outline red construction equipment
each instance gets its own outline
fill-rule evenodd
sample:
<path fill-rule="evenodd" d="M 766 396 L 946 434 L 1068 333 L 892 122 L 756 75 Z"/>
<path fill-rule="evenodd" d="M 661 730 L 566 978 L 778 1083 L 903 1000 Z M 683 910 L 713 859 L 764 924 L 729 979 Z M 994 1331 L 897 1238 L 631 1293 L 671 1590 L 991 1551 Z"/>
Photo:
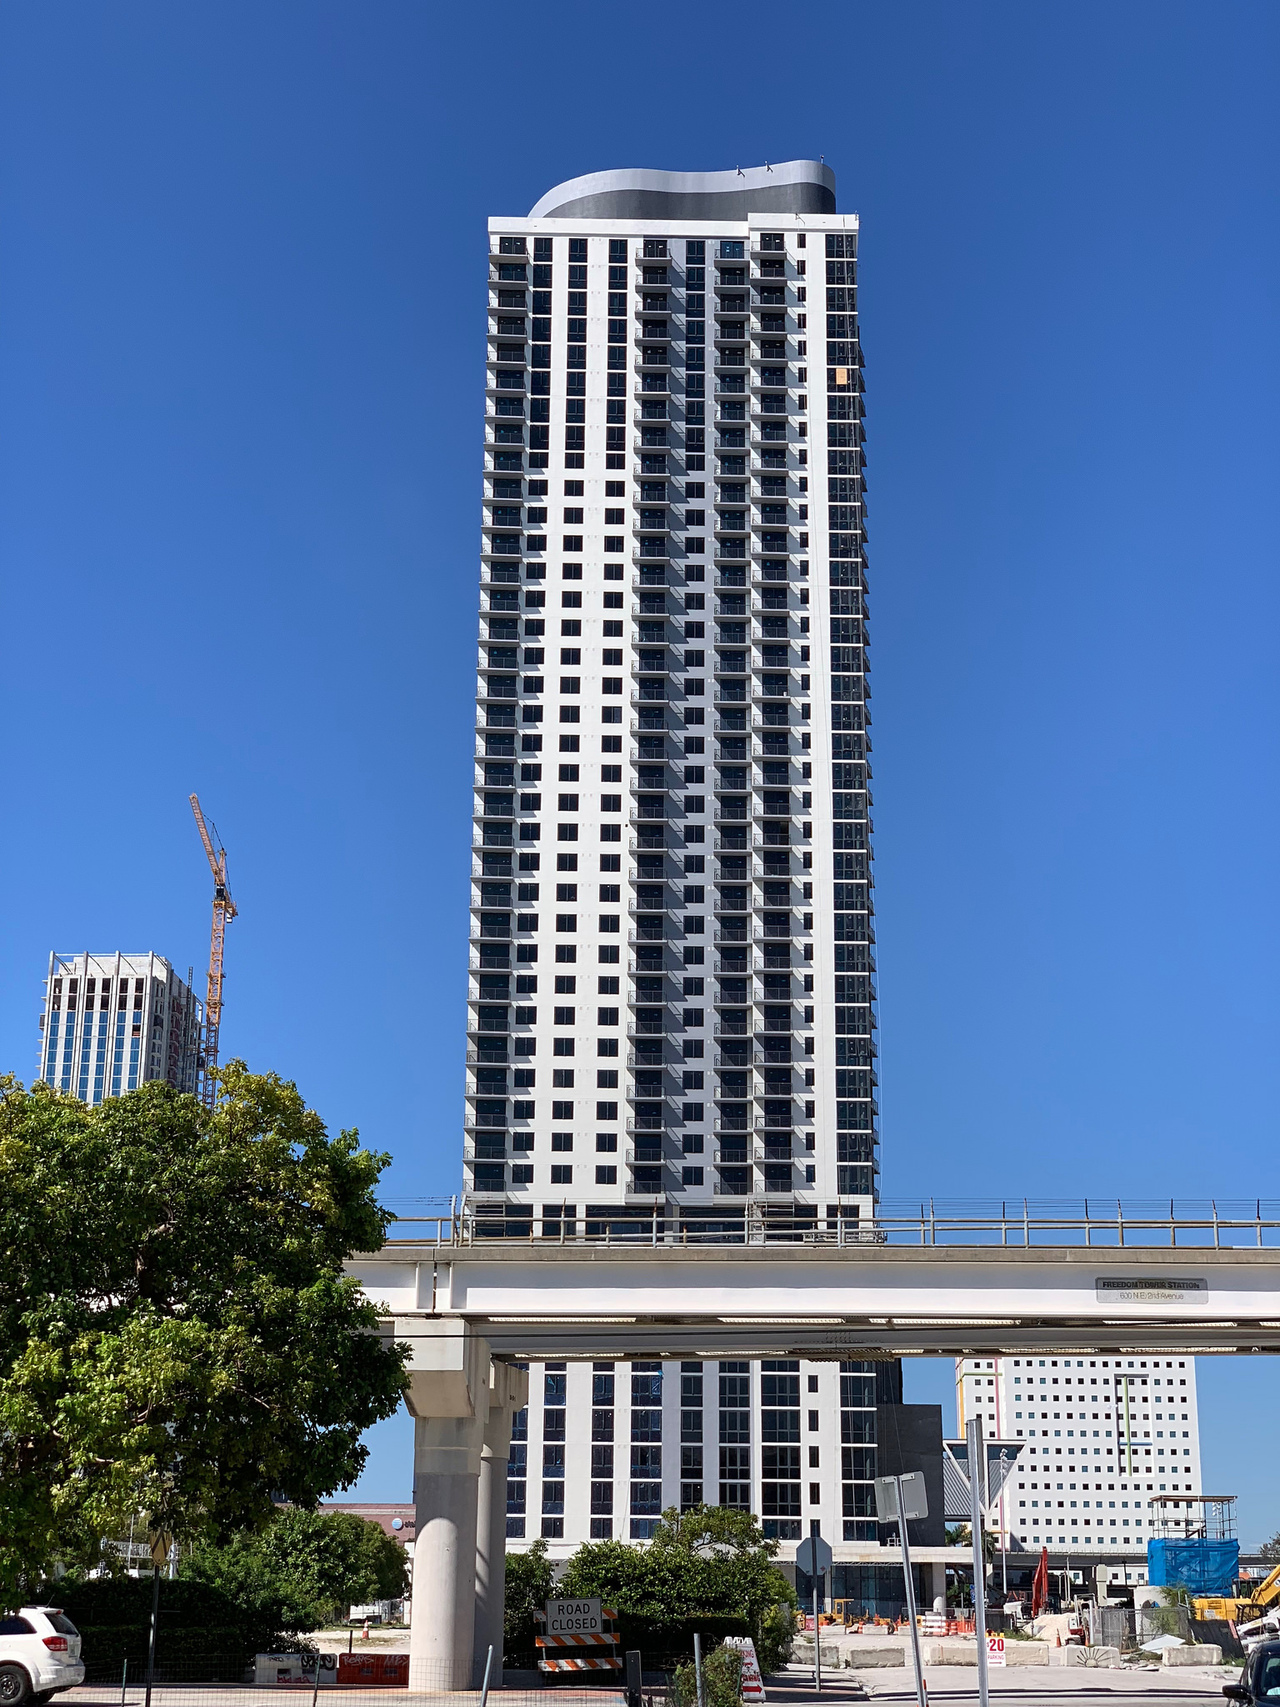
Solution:
<path fill-rule="evenodd" d="M 227 884 L 227 854 L 213 824 L 205 820 L 196 793 L 191 793 L 189 799 L 215 883 L 205 1009 L 204 1042 L 199 1095 L 206 1107 L 213 1108 L 216 1100 L 220 1024 L 222 1007 L 223 965 L 225 926 L 238 914 Z"/>
<path fill-rule="evenodd" d="M 1048 1597 L 1048 1557 L 1047 1548 L 1042 1548 L 1042 1554 L 1034 1575 L 1032 1589 L 1031 1615 L 1034 1619 L 1045 1609 Z"/>

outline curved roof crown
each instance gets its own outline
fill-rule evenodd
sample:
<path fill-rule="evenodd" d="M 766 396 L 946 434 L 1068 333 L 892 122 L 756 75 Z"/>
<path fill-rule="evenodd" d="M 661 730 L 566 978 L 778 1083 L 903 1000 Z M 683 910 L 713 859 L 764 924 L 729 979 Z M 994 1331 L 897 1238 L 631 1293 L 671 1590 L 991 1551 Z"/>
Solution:
<path fill-rule="evenodd" d="M 835 173 L 822 162 L 799 160 L 764 166 L 703 173 L 634 168 L 597 172 L 569 180 L 546 193 L 531 210 L 529 218 L 742 220 L 752 213 L 829 214 L 836 212 Z"/>

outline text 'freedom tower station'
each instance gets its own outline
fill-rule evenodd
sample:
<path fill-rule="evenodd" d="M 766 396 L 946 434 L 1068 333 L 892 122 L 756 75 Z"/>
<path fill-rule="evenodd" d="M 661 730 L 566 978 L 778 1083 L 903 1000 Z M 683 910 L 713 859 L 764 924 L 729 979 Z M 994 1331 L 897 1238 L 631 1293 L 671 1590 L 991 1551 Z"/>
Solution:
<path fill-rule="evenodd" d="M 616 1236 L 748 1241 L 854 1228 L 875 1203 L 876 1147 L 862 368 L 857 315 L 857 217 L 836 213 L 833 172 L 811 161 L 710 175 L 618 170 L 574 180 L 545 195 L 526 219 L 491 219 L 466 1169 L 468 1206 L 479 1231 L 538 1239 Z M 666 1504 L 749 1506 L 779 1539 L 797 1541 L 817 1518 L 829 1539 L 874 1546 L 875 1368 L 788 1363 L 539 1367 L 532 1371 L 527 1440 L 512 1447 L 508 1533 L 570 1544 L 591 1535 L 644 1539 Z"/>

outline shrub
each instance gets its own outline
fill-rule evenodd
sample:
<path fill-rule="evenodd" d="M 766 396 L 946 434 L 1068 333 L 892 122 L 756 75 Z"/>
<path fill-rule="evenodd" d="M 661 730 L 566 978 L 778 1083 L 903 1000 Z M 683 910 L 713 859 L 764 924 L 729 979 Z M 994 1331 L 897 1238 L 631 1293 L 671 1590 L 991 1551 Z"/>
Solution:
<path fill-rule="evenodd" d="M 598 1597 L 620 1613 L 624 1629 L 643 1620 L 652 1625 L 651 1651 L 688 1654 L 694 1627 L 717 1635 L 750 1634 L 763 1664 L 776 1665 L 786 1650 L 785 1614 L 778 1614 L 777 1607 L 794 1605 L 794 1588 L 772 1562 L 779 1544 L 764 1537 L 751 1514 L 725 1508 L 700 1508 L 689 1512 L 665 1511 L 647 1547 L 613 1541 L 585 1544 L 572 1556 L 557 1584 L 557 1593 L 566 1597 Z M 715 1620 L 742 1621 L 717 1627 Z M 645 1650 L 643 1641 L 627 1643 Z"/>
<path fill-rule="evenodd" d="M 741 1695 L 742 1656 L 740 1650 L 722 1645 L 704 1655 L 702 1667 L 703 1675 L 704 1707 L 738 1707 Z M 675 1676 L 675 1688 L 678 1707 L 697 1707 L 696 1671 L 692 1662 L 678 1667 Z"/>
<path fill-rule="evenodd" d="M 694 1633 L 701 1634 L 704 1653 L 712 1651 L 728 1636 L 755 1636 L 750 1623 L 744 1616 L 729 1614 L 699 1614 L 682 1617 L 647 1617 L 621 1612 L 618 1621 L 621 1651 L 639 1650 L 646 1670 L 670 1670 L 692 1658 Z"/>
<path fill-rule="evenodd" d="M 531 1669 L 538 1663 L 534 1641 L 536 1632 L 534 1615 L 552 1597 L 553 1571 L 547 1556 L 547 1542 L 539 1537 L 525 1553 L 507 1553 L 504 1606 L 504 1661 L 513 1668 Z"/>
<path fill-rule="evenodd" d="M 176 1681 L 239 1681 L 256 1651 L 272 1651 L 280 1642 L 276 1631 L 212 1585 L 167 1577 L 160 1582 L 160 1613 L 157 1631 L 156 1662 L 158 1676 Z M 43 1597 L 62 1607 L 80 1631 L 87 1679 L 98 1682 L 118 1680 L 127 1659 L 130 1679 L 142 1679 L 146 1670 L 152 1597 L 152 1579 L 123 1576 L 76 1582 L 65 1579 L 45 1590 Z"/>
<path fill-rule="evenodd" d="M 790 1660 L 795 1632 L 794 1610 L 790 1604 L 780 1602 L 766 1610 L 762 1618 L 757 1647 L 757 1655 L 762 1673 L 779 1672 Z"/>

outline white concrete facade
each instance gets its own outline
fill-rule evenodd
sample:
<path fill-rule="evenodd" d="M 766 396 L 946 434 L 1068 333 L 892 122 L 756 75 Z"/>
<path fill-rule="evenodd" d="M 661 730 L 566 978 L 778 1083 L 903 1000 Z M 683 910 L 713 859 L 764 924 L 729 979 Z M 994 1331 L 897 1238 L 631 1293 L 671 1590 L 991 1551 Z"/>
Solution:
<path fill-rule="evenodd" d="M 865 658 L 866 599 L 861 360 L 856 314 L 857 217 L 835 211 L 830 169 L 800 161 L 744 174 L 597 173 L 543 197 L 536 217 L 490 220 L 489 351 L 473 904 L 468 1209 L 500 1233 L 568 1239 L 655 1217 L 693 1238 L 742 1239 L 764 1223 L 806 1229 L 869 1213 L 875 1200 L 874 1004 Z M 788 1444 L 786 1495 L 769 1528 L 794 1544 L 815 1520 L 829 1537 L 874 1538 L 874 1523 L 847 1515 L 840 1486 L 840 1405 L 809 1368 L 789 1371 L 820 1418 L 815 1466 L 807 1428 Z M 595 1532 L 643 1539 L 653 1519 L 632 1507 L 633 1479 L 675 1503 L 699 1481 L 712 1501 L 721 1487 L 719 1439 L 707 1436 L 700 1478 L 677 1433 L 659 1441 L 615 1442 L 613 1518 L 597 1510 Z M 511 1538 L 573 1545 L 590 1534 L 591 1455 L 570 1453 L 563 1510 L 543 1509 L 542 1440 L 535 1438 L 526 1501 L 512 1493 Z M 740 1443 L 753 1503 L 761 1496 L 763 1371 L 748 1372 L 755 1421 Z M 632 1478 L 630 1445 L 662 1448 L 637 1458 L 662 1474 Z M 668 1396 L 692 1373 L 668 1362 L 660 1376 Z"/>
<path fill-rule="evenodd" d="M 202 1009 L 193 992 L 165 958 L 154 954 L 54 954 L 50 956 L 43 1009 L 39 1020 L 40 1042 L 36 1076 L 94 1106 L 150 1080 L 163 1079 L 182 1092 L 195 1093 L 200 1050 Z"/>
<path fill-rule="evenodd" d="M 956 1359 L 957 1418 L 961 1432 L 970 1416 L 981 1415 L 986 1433 L 1025 1443 L 1001 1496 L 988 1515 L 994 1530 L 1022 1547 L 1073 1548 L 1102 1557 L 1109 1553 L 1142 1551 L 1153 1533 L 1149 1497 L 1162 1494 L 1196 1494 L 1202 1491 L 1194 1357 L 1136 1355 L 967 1358 Z"/>

